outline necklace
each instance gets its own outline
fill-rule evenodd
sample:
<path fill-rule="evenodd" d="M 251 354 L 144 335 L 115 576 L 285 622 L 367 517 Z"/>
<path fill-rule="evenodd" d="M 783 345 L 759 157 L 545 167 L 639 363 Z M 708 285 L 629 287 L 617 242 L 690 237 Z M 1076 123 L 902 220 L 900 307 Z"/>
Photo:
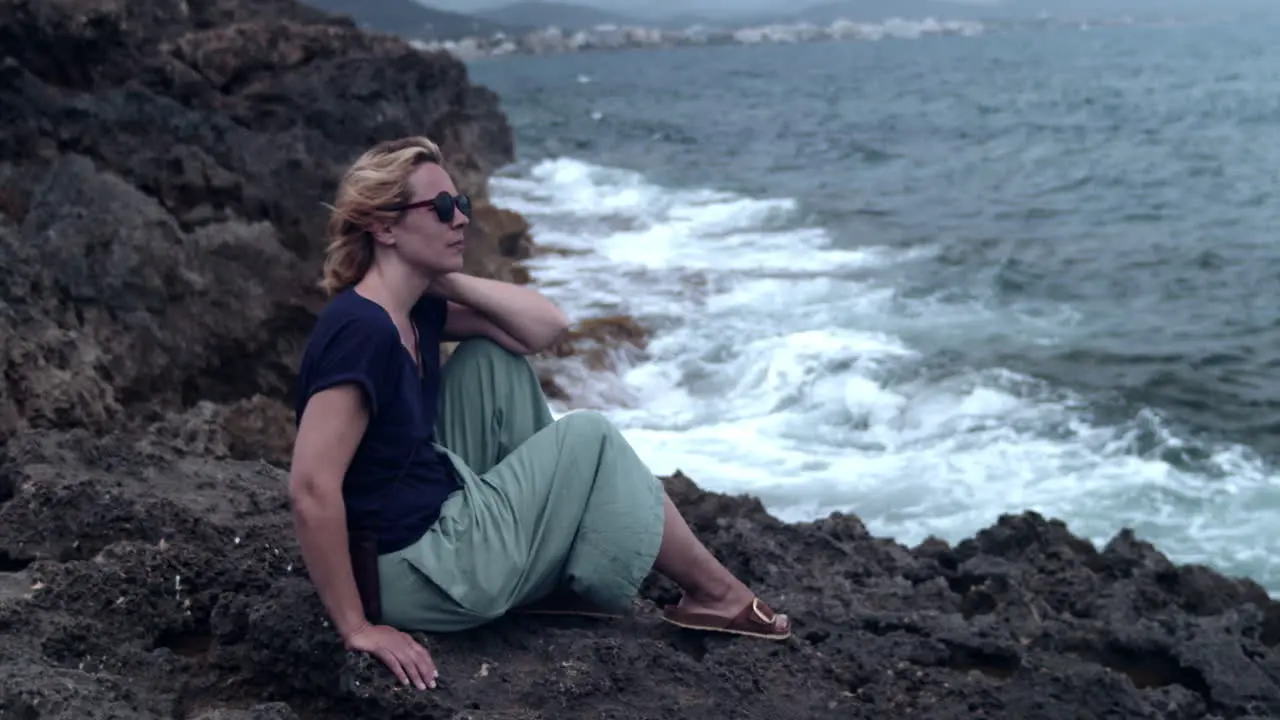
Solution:
<path fill-rule="evenodd" d="M 410 324 L 413 332 L 414 344 L 412 356 L 414 360 L 419 380 L 423 379 L 424 375 L 423 360 L 422 356 L 420 339 L 416 323 L 410 318 Z"/>

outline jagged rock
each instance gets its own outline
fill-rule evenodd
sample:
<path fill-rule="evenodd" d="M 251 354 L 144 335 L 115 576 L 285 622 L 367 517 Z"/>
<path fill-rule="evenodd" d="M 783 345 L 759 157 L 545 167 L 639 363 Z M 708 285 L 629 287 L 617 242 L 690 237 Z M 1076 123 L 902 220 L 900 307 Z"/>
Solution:
<path fill-rule="evenodd" d="M 5 445 L 0 473 L 0 717 L 53 718 L 529 717 L 1020 718 L 1132 717 L 1137 718 L 1269 717 L 1280 713 L 1280 654 L 1276 629 L 1277 605 L 1253 582 L 1227 579 L 1197 566 L 1177 566 L 1125 531 L 1101 551 L 1033 512 L 1008 517 L 953 548 L 935 539 L 911 549 L 870 535 L 857 518 L 843 514 L 795 526 L 773 519 L 755 499 L 704 492 L 680 474 L 665 479 L 668 491 L 713 553 L 796 619 L 797 635 L 783 644 L 689 634 L 659 622 L 656 607 L 677 597 L 673 586 L 655 576 L 645 585 L 633 619 L 607 622 L 510 617 L 473 632 L 423 637 L 441 668 L 441 688 L 430 693 L 402 690 L 376 660 L 343 651 L 308 580 L 290 532 L 284 472 L 266 463 L 201 458 L 130 435 L 74 431 L 24 431 Z"/>
<path fill-rule="evenodd" d="M 141 3 L 96 0 L 0 0 L 0 230 L 0 441 L 25 428 L 106 428 L 178 424 L 201 402 L 287 405 L 300 352 L 323 299 L 316 284 L 324 241 L 325 208 L 342 168 L 378 139 L 425 133 L 441 143 L 460 188 L 477 198 L 477 219 L 469 232 L 468 270 L 491 277 L 523 279 L 512 263 L 529 255 L 532 244 L 522 217 L 488 205 L 487 176 L 513 158 L 512 132 L 491 91 L 470 84 L 464 64 L 445 54 L 423 54 L 395 37 L 374 35 L 288 0 L 163 0 Z M 239 437 L 227 450 L 237 457 L 256 452 L 277 461 L 292 434 L 291 417 L 258 413 L 256 438 Z"/>

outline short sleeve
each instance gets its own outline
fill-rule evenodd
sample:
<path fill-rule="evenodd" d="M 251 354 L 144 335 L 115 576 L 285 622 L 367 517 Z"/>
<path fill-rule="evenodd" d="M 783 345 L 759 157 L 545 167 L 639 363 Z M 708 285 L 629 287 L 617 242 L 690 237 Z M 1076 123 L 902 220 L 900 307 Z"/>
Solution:
<path fill-rule="evenodd" d="M 339 385 L 352 383 L 361 387 L 364 392 L 371 418 L 377 416 L 391 382 L 388 373 L 393 352 L 399 347 L 399 340 L 393 326 L 361 318 L 351 318 L 338 325 L 309 350 L 314 356 L 308 359 L 303 403 L 314 394 Z"/>

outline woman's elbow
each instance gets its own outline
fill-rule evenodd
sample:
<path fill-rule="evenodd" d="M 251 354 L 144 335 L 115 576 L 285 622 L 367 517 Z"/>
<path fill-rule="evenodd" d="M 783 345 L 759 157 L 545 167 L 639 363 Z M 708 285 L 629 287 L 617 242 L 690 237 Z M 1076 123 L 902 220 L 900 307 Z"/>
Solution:
<path fill-rule="evenodd" d="M 293 512 L 298 518 L 312 517 L 341 506 L 340 478 L 337 483 L 312 473 L 296 472 L 290 474 L 288 488 L 288 495 Z"/>
<path fill-rule="evenodd" d="M 571 325 L 569 318 L 562 312 L 557 309 L 557 316 L 552 324 L 552 336 L 553 342 L 557 342 L 563 339 L 569 332 Z"/>
<path fill-rule="evenodd" d="M 570 329 L 570 323 L 567 317 L 558 309 L 554 309 L 550 317 L 546 320 L 544 329 L 536 343 L 531 344 L 529 349 L 531 354 L 543 351 L 555 345 L 565 339 Z"/>

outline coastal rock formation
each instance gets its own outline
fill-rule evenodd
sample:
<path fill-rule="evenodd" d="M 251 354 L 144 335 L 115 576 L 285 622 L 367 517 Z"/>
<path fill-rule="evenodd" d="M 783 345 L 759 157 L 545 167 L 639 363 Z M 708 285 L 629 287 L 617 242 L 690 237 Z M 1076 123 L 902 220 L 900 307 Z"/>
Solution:
<path fill-rule="evenodd" d="M 492 93 L 469 84 L 464 66 L 445 56 L 419 53 L 393 38 L 371 36 L 287 0 L 0 0 L 0 474 L 0 717 L 28 720 L 390 718 L 1259 718 L 1280 716 L 1280 608 L 1256 584 L 1170 561 L 1126 532 L 1099 551 L 1057 523 L 1030 513 L 1007 517 L 955 548 L 934 540 L 913 549 L 873 536 L 851 515 L 791 526 L 768 516 L 756 500 L 703 492 L 679 474 L 663 481 L 709 548 L 797 623 L 796 637 L 779 644 L 689 634 L 659 622 L 656 608 L 677 598 L 674 587 L 656 576 L 646 583 L 631 619 L 607 622 L 510 617 L 473 632 L 423 638 L 440 664 L 442 685 L 432 693 L 399 689 L 377 661 L 343 651 L 308 581 L 290 531 L 285 472 L 292 420 L 288 402 L 297 357 L 323 298 L 315 288 L 326 200 L 342 167 L 373 141 L 422 132 L 443 142 L 460 185 L 480 201 L 467 258 L 471 271 L 518 281 L 532 245 L 524 219 L 487 204 L 486 177 L 513 156 L 510 130 Z M 583 353 L 590 364 L 609 365 L 608 343 L 644 344 L 644 333 L 623 318 L 581 326 L 552 356 Z"/>
<path fill-rule="evenodd" d="M 487 276 L 523 279 L 513 262 L 529 255 L 531 242 L 522 218 L 488 204 L 487 176 L 513 158 L 512 132 L 491 91 L 469 84 L 465 65 L 444 54 L 424 54 L 395 38 L 371 35 L 291 1 L 161 0 L 141 4 L 100 0 L 0 0 L 0 246 L 0 440 L 26 428 L 85 428 L 97 432 L 122 425 L 187 424 L 201 404 L 285 402 L 305 337 L 323 300 L 316 284 L 324 240 L 325 208 L 342 168 L 376 140 L 423 133 L 441 142 L 458 185 L 478 201 L 468 257 L 468 269 Z M 270 438 L 218 440 L 229 449 L 274 442 Z M 277 434 L 292 432 L 287 424 L 271 429 Z"/>
<path fill-rule="evenodd" d="M 674 587 L 656 577 L 646 584 L 632 619 L 605 621 L 509 617 L 472 632 L 424 637 L 440 668 L 441 684 L 435 692 L 400 689 L 379 662 L 342 650 L 310 585 L 290 534 L 284 471 L 265 463 L 212 460 L 134 439 L 75 431 L 25 431 L 5 444 L 0 471 L 0 718 L 176 718 L 834 718 L 1266 718 L 1280 713 L 1280 607 L 1252 582 L 1229 580 L 1201 567 L 1173 565 L 1153 548 L 1123 532 L 1099 552 L 1058 523 L 1030 513 L 1007 517 L 954 548 L 935 540 L 912 549 L 873 536 L 851 515 L 791 526 L 769 517 L 755 500 L 702 492 L 681 475 L 664 479 L 669 491 L 697 532 L 731 568 L 795 618 L 796 636 L 784 644 L 695 634 L 660 623 L 655 607 L 675 599 Z"/>

